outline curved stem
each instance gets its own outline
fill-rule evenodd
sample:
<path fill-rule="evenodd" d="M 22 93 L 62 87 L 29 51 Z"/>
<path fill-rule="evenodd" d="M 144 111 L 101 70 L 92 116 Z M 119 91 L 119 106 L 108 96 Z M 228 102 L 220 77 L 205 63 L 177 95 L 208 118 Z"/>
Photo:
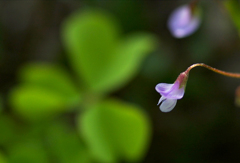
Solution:
<path fill-rule="evenodd" d="M 188 73 L 192 68 L 197 67 L 199 66 L 204 67 L 216 73 L 226 76 L 234 78 L 240 78 L 240 73 L 233 73 L 220 70 L 217 69 L 203 63 L 197 63 L 192 65 L 184 72 Z"/>

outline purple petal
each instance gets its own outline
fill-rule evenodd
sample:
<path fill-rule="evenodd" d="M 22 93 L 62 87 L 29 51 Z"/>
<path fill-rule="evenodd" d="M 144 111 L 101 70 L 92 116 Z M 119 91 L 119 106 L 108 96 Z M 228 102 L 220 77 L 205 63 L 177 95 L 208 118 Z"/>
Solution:
<path fill-rule="evenodd" d="M 156 88 L 155 86 L 156 91 L 166 98 L 175 99 L 181 99 L 183 97 L 185 90 L 185 88 L 183 87 L 179 89 L 180 84 L 179 83 L 177 80 L 174 84 L 169 84 L 163 83 L 157 84 Z"/>
<path fill-rule="evenodd" d="M 160 83 L 156 85 L 155 89 L 158 93 L 162 94 L 163 93 L 168 93 L 170 91 L 174 84 L 173 84 Z"/>
<path fill-rule="evenodd" d="M 185 91 L 185 87 L 183 87 L 179 89 L 179 84 L 177 84 L 177 81 L 172 88 L 169 92 L 170 93 L 163 95 L 167 98 L 174 99 L 181 99 L 184 95 Z"/>
<path fill-rule="evenodd" d="M 185 5 L 183 6 L 181 6 L 174 11 L 170 16 L 168 23 L 168 26 L 170 31 L 174 37 L 178 38 L 182 38 L 190 35 L 194 32 L 196 31 L 199 26 L 200 22 L 200 20 L 199 16 L 193 15 L 192 14 L 190 7 L 191 6 Z"/>
<path fill-rule="evenodd" d="M 170 112 L 175 106 L 177 102 L 177 100 L 175 99 L 167 99 L 165 100 L 164 100 L 160 106 L 161 107 L 159 107 L 162 112 Z"/>

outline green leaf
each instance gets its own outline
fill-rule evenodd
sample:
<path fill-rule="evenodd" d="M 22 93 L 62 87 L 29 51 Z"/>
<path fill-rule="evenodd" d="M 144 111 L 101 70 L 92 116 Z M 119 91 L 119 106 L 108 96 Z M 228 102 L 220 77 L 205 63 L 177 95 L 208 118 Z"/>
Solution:
<path fill-rule="evenodd" d="M 128 36 L 120 43 L 118 48 L 115 54 L 114 55 L 114 60 L 110 63 L 109 68 L 105 73 L 106 77 L 102 79 L 102 82 L 95 82 L 95 88 L 96 90 L 100 88 L 103 89 L 107 90 L 116 89 L 121 86 L 122 86 L 128 82 L 137 72 L 142 62 L 145 58 L 155 47 L 157 42 L 154 36 L 150 34 L 146 33 L 135 33 Z"/>
<path fill-rule="evenodd" d="M 148 117 L 141 111 L 135 106 L 128 104 L 115 100 L 110 100 L 101 103 L 93 108 L 86 110 L 83 114 L 78 117 L 78 125 L 80 132 L 82 135 L 93 155 L 98 161 L 104 162 L 108 162 L 112 163 L 120 160 L 133 161 L 139 161 L 144 155 L 148 147 L 151 133 L 151 129 Z"/>
<path fill-rule="evenodd" d="M 13 144 L 10 148 L 8 154 L 9 152 L 9 163 L 47 163 L 49 162 L 46 151 L 44 148 L 43 143 L 39 142 L 41 141 L 37 139 L 30 139 L 23 141 L 16 144 Z"/>
<path fill-rule="evenodd" d="M 47 131 L 46 139 L 48 144 L 48 148 L 52 154 L 56 157 L 56 161 L 59 163 L 80 163 L 78 162 L 85 163 L 90 163 L 90 157 L 87 151 L 80 140 L 80 139 L 75 129 L 63 122 L 54 122 L 56 123 L 50 125 Z"/>
<path fill-rule="evenodd" d="M 70 100 L 75 100 L 77 97 L 79 101 L 80 99 L 79 94 L 77 88 L 73 82 L 69 74 L 60 66 L 44 63 L 29 63 L 21 68 L 19 75 L 20 80 L 24 83 L 38 86 L 52 91 L 59 94 L 66 98 Z"/>
<path fill-rule="evenodd" d="M 5 147 L 12 143 L 14 139 L 17 134 L 17 129 L 18 127 L 11 117 L 5 114 L 1 114 L 0 117 L 0 129 L 1 133 L 5 133 L 4 134 L 0 134 L 0 144 L 1 146 L 5 146 Z"/>
<path fill-rule="evenodd" d="M 0 154 L 0 163 L 7 163 L 7 159 L 6 158 L 2 153 L 1 151 Z"/>
<path fill-rule="evenodd" d="M 12 106 L 13 110 L 22 117 L 27 119 L 30 120 L 39 120 L 45 118 L 51 117 L 59 113 L 65 112 L 68 106 L 68 101 L 60 95 L 59 94 L 54 92 L 47 89 L 42 89 L 44 88 L 28 85 L 23 85 L 25 86 L 20 86 L 13 89 L 10 93 L 9 97 L 9 101 Z"/>
<path fill-rule="evenodd" d="M 14 111 L 23 117 L 30 120 L 38 120 L 53 116 L 73 108 L 81 101 L 81 97 L 78 92 L 77 88 L 69 75 L 62 67 L 45 63 L 31 63 L 26 65 L 20 70 L 19 75 L 22 84 L 12 90 L 10 94 L 10 103 L 13 107 Z"/>
<path fill-rule="evenodd" d="M 224 3 L 224 4 L 229 12 L 230 15 L 240 34 L 240 18 L 239 20 L 240 14 L 240 2 L 237 0 L 227 0 L 222 2 Z"/>
<path fill-rule="evenodd" d="M 90 11 L 81 12 L 77 12 L 70 16 L 63 25 L 63 29 L 62 33 L 64 42 L 67 49 L 70 60 L 75 71 L 91 86 L 96 82 L 95 80 L 101 78 L 103 72 L 109 68 L 108 64 L 108 60 L 112 60 L 113 55 L 114 51 L 117 46 L 119 34 L 119 28 L 115 21 L 111 16 L 106 13 L 99 11 L 90 10 Z"/>
<path fill-rule="evenodd" d="M 76 12 L 65 21 L 62 32 L 63 40 L 67 50 L 69 58 L 75 71 L 76 71 L 80 78 L 84 80 L 88 90 L 99 93 L 103 93 L 115 90 L 130 80 L 136 72 L 147 53 L 148 53 L 154 49 L 156 40 L 152 35 L 139 33 L 139 34 L 130 35 L 125 38 L 120 38 L 120 32 L 118 24 L 114 18 L 108 13 L 98 10 L 89 10 L 81 12 Z"/>

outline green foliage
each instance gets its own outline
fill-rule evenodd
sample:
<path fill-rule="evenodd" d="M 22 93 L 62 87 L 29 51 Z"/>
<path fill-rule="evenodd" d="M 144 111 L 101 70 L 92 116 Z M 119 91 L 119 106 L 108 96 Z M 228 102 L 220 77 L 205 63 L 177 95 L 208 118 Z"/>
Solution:
<path fill-rule="evenodd" d="M 7 163 L 6 157 L 0 152 L 0 163 Z"/>
<path fill-rule="evenodd" d="M 240 18 L 239 20 L 240 14 L 240 4 L 238 0 L 227 0 L 225 1 L 224 2 L 224 3 L 231 17 L 239 32 L 240 32 Z"/>
<path fill-rule="evenodd" d="M 147 148 L 151 133 L 149 121 L 146 115 L 142 112 L 135 106 L 130 105 L 117 100 L 109 100 L 103 102 L 95 107 L 91 108 L 78 117 L 78 121 L 79 129 L 83 137 L 90 149 L 94 157 L 102 162 L 111 162 L 111 163 L 119 161 L 119 159 L 123 159 L 127 161 L 136 161 L 143 157 L 144 153 Z"/>
<path fill-rule="evenodd" d="M 63 97 L 58 94 L 47 89 L 42 89 L 44 88 L 29 85 L 25 85 L 23 86 L 19 86 L 12 90 L 9 99 L 12 106 L 12 107 L 16 113 L 20 115 L 20 116 L 29 120 L 40 120 L 45 118 L 50 117 L 58 113 L 62 112 L 66 110 L 67 102 Z"/>
<path fill-rule="evenodd" d="M 37 139 L 32 139 L 28 140 L 22 141 L 10 147 L 9 152 L 9 163 L 48 163 L 49 161 L 47 157 L 47 153 L 42 143 Z"/>
<path fill-rule="evenodd" d="M 0 116 L 0 129 L 1 133 L 5 133 L 4 134 L 0 134 L 0 145 L 5 146 L 9 145 L 14 139 L 16 135 L 17 126 L 16 125 L 13 120 L 13 118 L 12 118 L 8 115 L 3 114 L 1 115 Z"/>
<path fill-rule="evenodd" d="M 70 63 L 78 78 L 78 85 L 81 89 L 76 86 L 69 73 L 59 65 L 55 65 L 44 63 L 29 63 L 22 67 L 19 72 L 19 76 L 20 84 L 12 89 L 9 94 L 9 102 L 14 112 L 22 118 L 34 122 L 19 134 L 19 140 L 9 147 L 9 157 L 11 163 L 17 162 L 37 162 L 51 162 L 48 155 L 51 155 L 51 159 L 60 163 L 76 162 L 89 163 L 93 160 L 100 162 L 118 162 L 122 160 L 129 161 L 139 161 L 144 155 L 150 141 L 151 129 L 148 118 L 138 107 L 127 104 L 117 100 L 99 101 L 96 103 L 93 99 L 98 99 L 99 95 L 105 95 L 119 88 L 128 82 L 136 73 L 145 57 L 156 47 L 156 39 L 152 34 L 141 32 L 135 33 L 122 37 L 120 28 L 118 22 L 110 14 L 100 10 L 86 10 L 84 11 L 75 13 L 67 19 L 63 25 L 62 35 L 64 43 Z M 83 137 L 83 143 L 78 134 L 78 132 L 64 122 L 59 121 L 52 123 L 53 117 L 74 110 L 71 108 L 81 108 L 85 109 L 83 113 L 79 110 L 77 122 L 77 127 Z M 10 131 L 3 127 L 0 119 L 0 128 L 10 135 L 16 134 L 11 129 L 15 127 L 9 121 Z M 0 143 L 8 139 L 0 136 Z M 44 135 L 45 141 L 41 140 Z M 50 126 L 46 126 L 50 121 Z M 41 133 L 45 130 L 45 134 Z"/>
<path fill-rule="evenodd" d="M 109 15 L 109 14 L 99 10 L 93 11 L 89 10 L 84 12 L 77 12 L 74 14 L 64 23 L 62 32 L 63 40 L 68 51 L 69 58 L 74 69 L 90 90 L 94 92 L 101 93 L 111 91 L 117 89 L 131 79 L 147 54 L 154 49 L 156 40 L 152 35 L 145 33 L 138 33 L 121 38 L 118 24 L 114 18 Z"/>
<path fill-rule="evenodd" d="M 47 130 L 47 141 L 49 145 L 48 149 L 50 149 L 52 155 L 56 158 L 56 162 L 61 163 L 80 163 L 78 162 L 85 163 L 90 163 L 90 156 L 89 156 L 87 151 L 80 139 L 75 129 L 65 123 L 61 122 L 55 122 L 55 123 L 49 126 Z"/>
<path fill-rule="evenodd" d="M 19 77 L 22 82 L 22 84 L 15 88 L 11 91 L 9 99 L 11 104 L 13 108 L 18 114 L 27 119 L 32 120 L 39 120 L 45 118 L 50 117 L 58 113 L 61 113 L 80 102 L 80 97 L 76 87 L 70 77 L 60 66 L 56 66 L 48 64 L 33 63 L 29 64 L 22 68 L 19 74 Z"/>
<path fill-rule="evenodd" d="M 57 93 L 62 96 L 69 99 L 70 100 L 80 96 L 79 95 L 77 88 L 73 82 L 70 75 L 60 66 L 44 63 L 30 63 L 22 67 L 22 68 L 19 73 L 19 77 L 22 82 L 27 84 L 34 85 L 44 88 Z"/>

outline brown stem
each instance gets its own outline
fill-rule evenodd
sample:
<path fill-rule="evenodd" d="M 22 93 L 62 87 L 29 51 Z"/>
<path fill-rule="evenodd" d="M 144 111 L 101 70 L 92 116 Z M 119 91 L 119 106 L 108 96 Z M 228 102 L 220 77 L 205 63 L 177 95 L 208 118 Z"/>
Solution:
<path fill-rule="evenodd" d="M 240 78 L 240 73 L 233 73 L 220 70 L 217 69 L 203 63 L 198 63 L 191 65 L 185 72 L 188 74 L 191 69 L 195 67 L 202 66 L 200 67 L 204 67 L 212 71 L 222 75 L 234 78 Z"/>
<path fill-rule="evenodd" d="M 199 0 L 192 0 L 189 4 L 192 15 L 194 14 L 195 10 L 196 7 Z"/>

